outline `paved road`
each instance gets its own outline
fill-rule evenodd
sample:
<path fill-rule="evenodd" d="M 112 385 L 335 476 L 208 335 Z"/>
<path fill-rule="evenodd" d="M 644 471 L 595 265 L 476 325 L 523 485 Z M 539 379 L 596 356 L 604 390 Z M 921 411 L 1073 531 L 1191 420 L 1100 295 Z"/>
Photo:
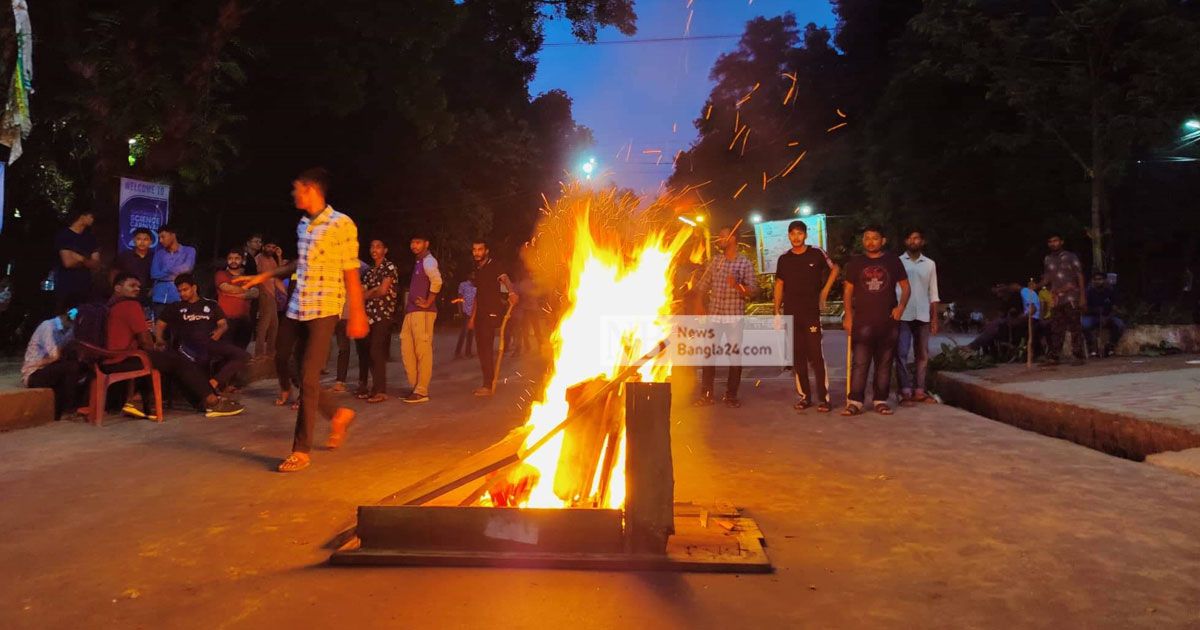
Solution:
<path fill-rule="evenodd" d="M 777 573 L 759 576 L 477 569 L 329 568 L 321 544 L 353 515 L 353 510 L 494 441 L 523 420 L 518 409 L 532 365 L 512 365 L 500 396 L 485 402 L 473 398 L 474 365 L 441 356 L 431 403 L 414 409 L 396 402 L 366 408 L 343 451 L 315 453 L 313 468 L 293 476 L 269 472 L 291 443 L 292 418 L 270 405 L 272 389 L 264 385 L 246 392 L 247 415 L 218 421 L 175 414 L 165 423 L 117 422 L 103 428 L 57 424 L 0 435 L 0 628 L 266 628 L 291 627 L 581 628 L 1016 627 L 1195 628 L 1200 619 L 1200 481 L 1003 425 L 945 406 L 923 406 L 886 419 L 872 414 L 850 420 L 790 411 L 790 383 L 765 379 L 739 410 L 690 408 L 679 384 L 673 430 L 678 499 L 702 501 L 728 500 L 749 510 L 765 531 Z M 454 340 L 438 337 L 440 350 Z"/>

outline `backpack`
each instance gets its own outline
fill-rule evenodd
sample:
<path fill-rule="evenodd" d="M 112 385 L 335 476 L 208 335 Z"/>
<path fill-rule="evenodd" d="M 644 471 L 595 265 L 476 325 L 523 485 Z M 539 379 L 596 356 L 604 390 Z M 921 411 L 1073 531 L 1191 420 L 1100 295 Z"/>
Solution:
<path fill-rule="evenodd" d="M 106 348 L 106 327 L 109 308 L 105 302 L 91 302 L 77 306 L 78 313 L 75 319 L 75 328 L 74 337 L 77 341 L 84 342 L 102 348 Z"/>

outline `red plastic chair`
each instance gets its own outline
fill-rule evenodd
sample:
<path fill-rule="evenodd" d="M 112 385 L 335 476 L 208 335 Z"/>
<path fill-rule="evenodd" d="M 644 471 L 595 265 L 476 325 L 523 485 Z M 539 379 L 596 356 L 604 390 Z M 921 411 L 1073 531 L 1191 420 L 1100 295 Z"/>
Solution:
<path fill-rule="evenodd" d="M 83 342 L 78 342 L 84 354 L 96 359 L 93 369 L 94 376 L 89 397 L 89 407 L 86 413 L 90 423 L 101 427 L 104 415 L 107 390 L 113 384 L 147 376 L 151 377 L 155 403 L 155 421 L 162 422 L 164 417 L 162 402 L 161 373 L 154 369 L 147 354 L 139 350 L 111 351 Z M 102 372 L 99 366 L 103 363 L 115 363 L 132 357 L 140 360 L 142 368 L 138 370 L 109 373 Z"/>

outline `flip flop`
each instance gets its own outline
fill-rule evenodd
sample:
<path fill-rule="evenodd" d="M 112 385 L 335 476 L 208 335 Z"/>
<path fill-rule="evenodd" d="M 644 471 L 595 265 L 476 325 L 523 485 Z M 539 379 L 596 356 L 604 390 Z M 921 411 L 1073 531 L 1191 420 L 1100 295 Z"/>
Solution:
<path fill-rule="evenodd" d="M 331 422 L 331 432 L 326 442 L 326 447 L 331 450 L 338 448 L 344 442 L 346 434 L 348 428 L 355 418 L 355 413 L 348 409 L 343 408 L 338 410 Z"/>
<path fill-rule="evenodd" d="M 310 465 L 311 461 L 309 455 L 302 453 L 294 452 L 280 463 L 277 470 L 284 473 L 297 472 L 306 468 Z"/>
<path fill-rule="evenodd" d="M 863 410 L 862 406 L 858 405 L 847 405 L 842 411 L 840 415 L 847 417 L 853 416 L 857 416 L 863 414 Z"/>
<path fill-rule="evenodd" d="M 290 398 L 290 390 L 286 392 L 281 391 L 274 402 L 274 406 L 283 406 L 287 405 Z"/>
<path fill-rule="evenodd" d="M 819 404 L 816 408 L 817 411 L 821 413 L 829 413 L 831 410 L 831 406 L 828 402 L 824 402 Z"/>
<path fill-rule="evenodd" d="M 894 412 L 888 404 L 882 402 L 878 402 L 873 404 L 873 410 L 877 413 L 881 415 L 889 416 L 894 414 Z"/>
<path fill-rule="evenodd" d="M 380 393 L 372 395 L 366 399 L 367 402 L 372 404 L 384 402 L 384 401 L 388 400 L 388 395 Z"/>

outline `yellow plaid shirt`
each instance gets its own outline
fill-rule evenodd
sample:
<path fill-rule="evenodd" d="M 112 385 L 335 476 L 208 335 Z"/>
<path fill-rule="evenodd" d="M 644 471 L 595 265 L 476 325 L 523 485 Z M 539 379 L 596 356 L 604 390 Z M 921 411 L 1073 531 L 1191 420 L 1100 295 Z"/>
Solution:
<path fill-rule="evenodd" d="M 359 269 L 357 227 L 349 217 L 328 206 L 314 218 L 303 217 L 297 227 L 298 255 L 296 277 L 297 284 L 288 306 L 287 316 L 298 321 L 303 321 L 332 316 L 341 316 L 346 300 L 345 271 Z"/>

